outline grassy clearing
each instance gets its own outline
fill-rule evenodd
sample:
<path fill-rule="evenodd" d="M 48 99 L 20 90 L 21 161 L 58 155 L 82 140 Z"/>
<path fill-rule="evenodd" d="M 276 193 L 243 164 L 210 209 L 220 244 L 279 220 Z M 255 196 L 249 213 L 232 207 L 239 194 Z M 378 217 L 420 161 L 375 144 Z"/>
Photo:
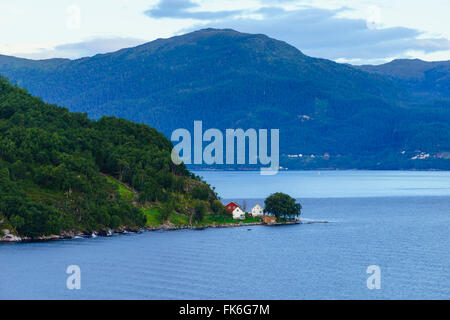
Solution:
<path fill-rule="evenodd" d="M 215 224 L 215 225 L 232 224 L 239 224 L 258 223 L 261 221 L 260 218 L 256 218 L 246 215 L 246 220 L 234 220 L 231 215 L 221 215 L 219 216 L 215 215 L 207 214 L 204 218 L 202 222 L 198 223 L 193 223 L 193 226 L 209 226 Z M 143 211 L 147 218 L 146 226 L 151 227 L 157 227 L 163 224 L 163 221 L 161 220 L 159 208 L 154 207 L 143 209 Z M 188 226 L 190 225 L 188 216 L 176 212 L 172 212 L 169 217 L 169 222 L 178 227 Z"/>
<path fill-rule="evenodd" d="M 133 192 L 126 187 L 123 183 L 116 179 L 112 177 L 104 175 L 108 182 L 118 187 L 118 191 L 121 197 L 125 199 L 132 200 L 133 198 Z"/>
<path fill-rule="evenodd" d="M 150 207 L 152 208 L 147 208 L 142 210 L 147 218 L 147 221 L 146 226 L 153 227 L 157 227 L 164 223 L 163 222 L 161 218 L 161 214 L 159 208 L 155 207 Z M 174 212 L 170 214 L 169 218 L 169 222 L 170 222 L 176 226 L 179 227 L 185 226 L 189 225 L 189 219 L 187 216 Z"/>
<path fill-rule="evenodd" d="M 160 216 L 160 212 L 158 208 L 153 207 L 151 208 L 143 209 L 143 211 L 147 219 L 146 226 L 155 227 L 156 227 L 162 224 L 161 218 Z"/>
<path fill-rule="evenodd" d="M 218 216 L 214 215 L 209 215 L 205 216 L 204 220 L 199 224 L 204 226 L 211 225 L 214 223 L 217 225 L 224 224 L 230 224 L 234 223 L 236 224 L 241 223 L 245 224 L 252 223 L 256 223 L 260 222 L 260 218 L 255 218 L 246 214 L 246 219 L 244 220 L 237 220 L 233 219 L 231 214 L 227 215 L 222 215 Z"/>
<path fill-rule="evenodd" d="M 170 222 L 174 224 L 175 226 L 180 227 L 189 225 L 189 219 L 187 216 L 177 213 L 172 213 L 169 218 Z"/>

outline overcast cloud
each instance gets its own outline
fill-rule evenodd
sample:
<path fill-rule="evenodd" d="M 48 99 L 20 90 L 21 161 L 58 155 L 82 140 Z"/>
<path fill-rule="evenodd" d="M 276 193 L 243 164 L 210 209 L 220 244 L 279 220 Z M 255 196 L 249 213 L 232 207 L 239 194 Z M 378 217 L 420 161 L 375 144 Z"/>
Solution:
<path fill-rule="evenodd" d="M 189 0 L 162 0 L 154 7 L 144 12 L 144 13 L 150 17 L 158 19 L 161 18 L 178 18 L 185 19 L 206 20 L 210 20 L 221 19 L 234 16 L 240 13 L 240 10 L 218 11 L 212 11 L 190 10 L 201 7 L 197 4 Z"/>
<path fill-rule="evenodd" d="M 371 26 L 368 21 L 361 19 L 354 19 L 338 17 L 338 13 L 348 8 L 331 10 L 308 7 L 295 10 L 286 10 L 276 6 L 262 8 L 248 13 L 243 17 L 235 17 L 231 16 L 206 23 L 199 23 L 183 32 L 206 27 L 229 28 L 248 33 L 262 33 L 274 38 L 285 41 L 299 49 L 306 54 L 311 56 L 343 61 L 350 61 L 356 63 L 379 63 L 392 57 L 403 57 L 409 50 L 422 51 L 426 53 L 444 50 L 450 50 L 450 41 L 445 38 L 422 38 L 422 32 L 413 28 L 398 27 L 384 28 Z M 163 0 L 162 3 L 168 1 L 172 2 L 176 0 Z M 189 8 L 183 7 L 183 12 Z"/>
<path fill-rule="evenodd" d="M 118 50 L 125 47 L 130 47 L 160 38 L 165 38 L 208 27 L 231 28 L 241 32 L 260 33 L 285 41 L 311 56 L 358 64 L 367 63 L 381 63 L 397 58 L 419 58 L 429 60 L 450 60 L 450 21 L 447 16 L 450 9 L 450 2 L 446 0 L 344 0 L 135 0 L 77 0 L 74 4 L 71 0 L 31 2 L 27 0 L 0 1 L 0 20 L 7 27 L 0 40 L 0 54 L 39 59 L 61 57 L 74 59 Z"/>

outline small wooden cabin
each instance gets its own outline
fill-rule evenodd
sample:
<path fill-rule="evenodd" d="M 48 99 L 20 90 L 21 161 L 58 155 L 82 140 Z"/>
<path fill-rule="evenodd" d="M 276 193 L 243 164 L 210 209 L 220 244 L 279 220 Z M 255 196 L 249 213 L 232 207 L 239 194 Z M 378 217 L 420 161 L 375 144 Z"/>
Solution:
<path fill-rule="evenodd" d="M 266 224 L 275 224 L 276 222 L 276 217 L 272 216 L 266 215 L 262 217 L 263 222 Z"/>

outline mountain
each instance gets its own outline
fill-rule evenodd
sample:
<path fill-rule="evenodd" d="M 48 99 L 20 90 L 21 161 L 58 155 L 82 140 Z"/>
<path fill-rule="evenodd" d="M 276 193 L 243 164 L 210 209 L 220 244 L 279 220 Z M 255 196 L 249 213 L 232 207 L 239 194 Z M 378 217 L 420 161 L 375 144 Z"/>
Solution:
<path fill-rule="evenodd" d="M 0 56 L 0 74 L 48 102 L 66 106 L 72 111 L 88 113 L 89 117 L 98 118 L 104 115 L 112 115 L 151 125 L 169 136 L 174 129 L 183 128 L 192 129 L 194 120 L 203 120 L 203 128 L 279 128 L 282 162 L 292 168 L 334 167 L 339 168 L 442 168 L 448 161 L 437 160 L 411 161 L 419 152 L 430 153 L 432 158 L 450 151 L 450 108 L 444 98 L 448 95 L 448 88 L 440 85 L 434 70 L 437 89 L 425 99 L 415 99 L 408 82 L 383 72 L 375 72 L 368 67 L 357 67 L 307 56 L 291 45 L 260 34 L 246 34 L 231 30 L 206 29 L 167 39 L 161 39 L 136 47 L 76 60 L 58 59 L 36 61 Z M 315 155 L 300 159 L 287 156 L 301 154 Z"/>
<path fill-rule="evenodd" d="M 420 98 L 423 100 L 438 99 L 450 99 L 450 61 L 442 61 L 428 62 L 417 59 L 398 59 L 388 63 L 380 65 L 364 65 L 357 68 L 375 74 L 379 74 L 388 77 L 409 91 L 410 95 L 415 99 Z"/>
<path fill-rule="evenodd" d="M 85 114 L 71 113 L 66 109 L 47 104 L 28 94 L 25 90 L 11 85 L 0 77 L 0 238 L 13 234 L 30 239 L 39 239 L 111 230 L 137 229 L 171 220 L 187 222 L 197 208 L 210 213 L 213 202 L 217 212 L 221 209 L 214 201 L 218 198 L 209 187 L 192 174 L 182 165 L 173 165 L 171 158 L 172 143 L 158 131 L 145 125 L 111 117 L 104 117 L 97 121 L 88 119 Z M 160 219 L 165 207 L 167 217 Z"/>

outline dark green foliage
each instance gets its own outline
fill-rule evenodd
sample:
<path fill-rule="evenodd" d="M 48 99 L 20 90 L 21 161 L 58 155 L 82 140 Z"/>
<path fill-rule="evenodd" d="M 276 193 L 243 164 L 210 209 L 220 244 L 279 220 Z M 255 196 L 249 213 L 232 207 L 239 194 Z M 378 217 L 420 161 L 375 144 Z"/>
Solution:
<path fill-rule="evenodd" d="M 160 133 L 145 125 L 111 117 L 104 117 L 97 121 L 89 120 L 85 114 L 71 113 L 66 109 L 43 103 L 40 99 L 30 96 L 25 90 L 12 86 L 4 79 L 0 77 L 0 214 L 7 218 L 20 235 L 35 238 L 42 235 L 58 234 L 68 230 L 86 230 L 93 231 L 101 228 L 140 227 L 145 225 L 146 219 L 141 209 L 133 205 L 132 200 L 121 197 L 116 186 L 109 183 L 103 175 L 111 176 L 129 185 L 137 191 L 141 202 L 152 201 L 166 201 L 171 193 L 182 191 L 186 179 L 192 177 L 183 165 L 174 165 L 169 157 L 173 144 Z"/>
<path fill-rule="evenodd" d="M 265 207 L 264 211 L 268 213 L 272 213 L 275 217 L 279 218 L 281 217 L 285 218 L 289 218 L 298 217 L 301 213 L 302 205 L 298 203 L 297 204 L 295 199 L 286 194 L 278 192 L 280 193 L 275 193 L 271 195 L 265 199 Z"/>
<path fill-rule="evenodd" d="M 167 221 L 169 219 L 170 215 L 174 210 L 174 206 L 172 202 L 168 201 L 170 202 L 163 203 L 161 207 L 160 214 L 160 218 L 163 223 Z"/>
<path fill-rule="evenodd" d="M 184 192 L 185 184 L 185 179 L 184 179 L 181 177 L 174 177 L 173 182 L 173 188 L 175 192 L 180 192 L 180 193 Z"/>
<path fill-rule="evenodd" d="M 212 208 L 213 213 L 217 214 L 223 212 L 225 209 L 225 207 L 220 200 L 214 200 L 211 205 L 211 210 Z"/>
<path fill-rule="evenodd" d="M 200 186 L 196 186 L 192 189 L 191 194 L 194 199 L 203 200 L 207 200 L 209 197 L 210 196 L 208 188 L 205 186 L 206 187 Z"/>
<path fill-rule="evenodd" d="M 220 200 L 213 200 L 210 205 L 211 207 L 212 215 L 214 218 L 219 220 L 225 217 L 230 217 L 230 213 L 226 210 L 224 205 L 223 204 Z"/>
<path fill-rule="evenodd" d="M 119 216 L 115 215 L 114 214 L 111 218 L 111 221 L 110 226 L 113 228 L 119 228 L 122 223 L 121 218 Z"/>
<path fill-rule="evenodd" d="M 1 190 L 2 194 L 0 197 L 0 210 L 4 215 L 16 229 L 19 234 L 31 237 L 36 237 L 42 235 L 56 234 L 60 232 L 62 224 L 62 215 L 56 210 L 48 206 L 33 202 L 24 198 L 23 195 L 4 195 L 5 190 Z"/>
<path fill-rule="evenodd" d="M 196 223 L 198 223 L 202 221 L 207 212 L 207 209 L 205 203 L 200 201 L 197 201 L 195 204 L 193 217 L 193 221 Z"/>

